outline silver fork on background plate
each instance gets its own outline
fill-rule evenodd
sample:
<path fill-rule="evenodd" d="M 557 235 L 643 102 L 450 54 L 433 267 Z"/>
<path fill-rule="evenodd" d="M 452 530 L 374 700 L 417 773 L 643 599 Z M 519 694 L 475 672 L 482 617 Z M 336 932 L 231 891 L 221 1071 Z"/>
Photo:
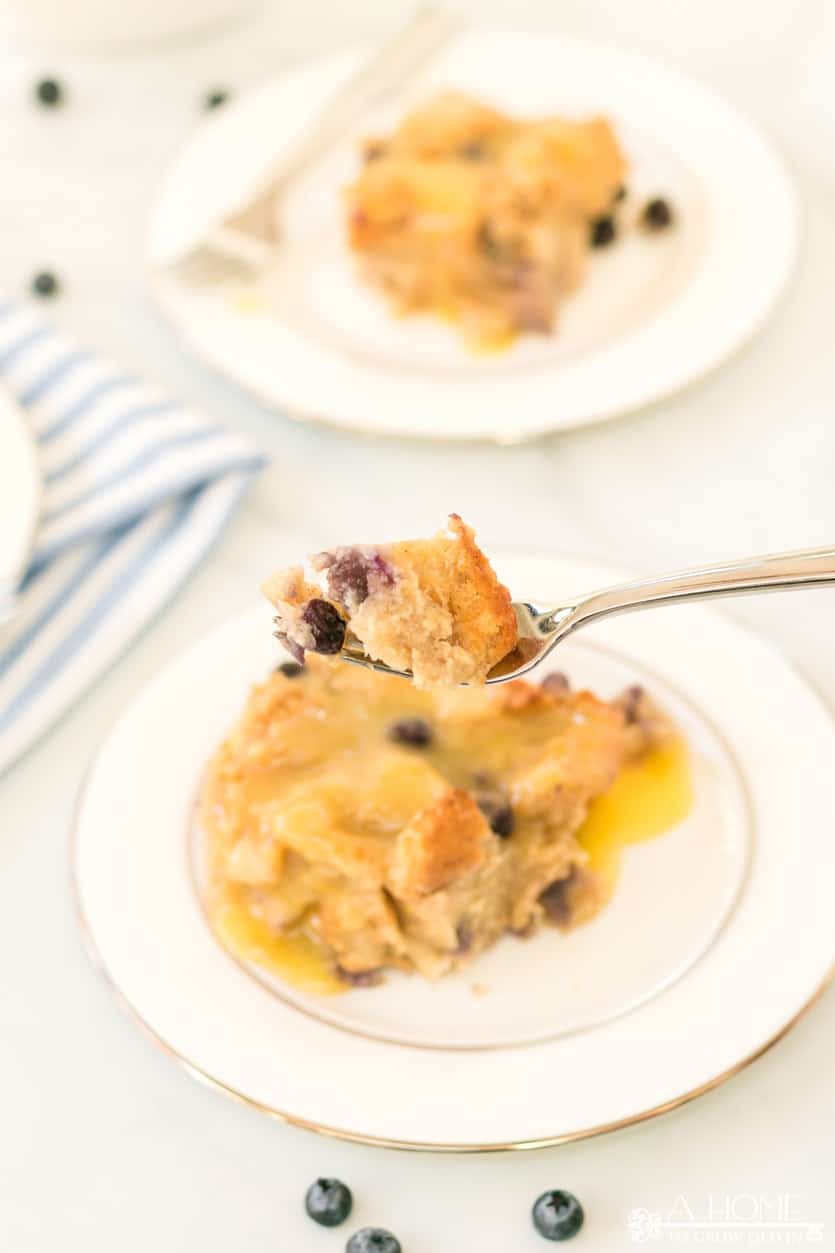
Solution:
<path fill-rule="evenodd" d="M 487 683 L 498 683 L 521 677 L 544 660 L 563 639 L 579 628 L 620 613 L 695 600 L 765 591 L 775 591 L 835 584 L 835 546 L 758 557 L 628 583 L 594 593 L 560 606 L 546 606 L 533 602 L 513 602 L 520 634 L 518 645 L 489 672 Z M 348 637 L 340 655 L 344 660 L 389 673 L 410 677 L 409 672 L 396 671 L 370 658 L 355 639 Z"/>
<path fill-rule="evenodd" d="M 374 52 L 329 98 L 298 138 L 271 167 L 244 205 L 213 225 L 204 236 L 165 259 L 162 269 L 174 269 L 186 281 L 208 283 L 242 272 L 258 272 L 274 261 L 279 243 L 278 198 L 289 182 L 309 167 L 357 124 L 369 110 L 403 88 L 465 25 L 462 18 L 430 3 L 419 6 L 408 23 Z"/>

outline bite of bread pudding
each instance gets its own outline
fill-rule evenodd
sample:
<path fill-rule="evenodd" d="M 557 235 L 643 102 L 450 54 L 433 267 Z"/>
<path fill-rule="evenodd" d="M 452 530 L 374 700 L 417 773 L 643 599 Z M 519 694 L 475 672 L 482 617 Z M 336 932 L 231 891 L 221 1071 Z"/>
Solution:
<path fill-rule="evenodd" d="M 395 670 L 411 672 L 414 684 L 425 687 L 483 683 L 492 667 L 513 649 L 519 634 L 509 592 L 499 581 L 468 526 L 453 513 L 446 528 L 432 538 L 382 545 L 343 546 L 311 557 L 311 568 L 325 579 L 326 591 L 306 578 L 302 566 L 276 572 L 263 586 L 264 595 L 276 607 L 276 636 L 300 662 L 307 652 L 335 655 L 341 651 L 348 632 L 362 644 L 368 655 Z"/>

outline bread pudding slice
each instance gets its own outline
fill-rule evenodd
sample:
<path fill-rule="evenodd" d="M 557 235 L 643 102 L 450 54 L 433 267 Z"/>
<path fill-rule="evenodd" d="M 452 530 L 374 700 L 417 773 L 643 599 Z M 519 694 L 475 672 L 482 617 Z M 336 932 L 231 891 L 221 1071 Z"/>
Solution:
<path fill-rule="evenodd" d="M 281 667 L 252 693 L 241 719 L 211 763 L 200 802 L 208 844 L 208 907 L 220 935 L 226 910 L 242 911 L 267 936 L 301 938 L 344 983 L 371 984 L 389 967 L 436 978 L 467 964 L 507 932 L 526 937 L 546 923 L 567 928 L 592 916 L 606 900 L 612 884 L 594 870 L 578 835 L 594 799 L 606 791 L 623 769 L 672 736 L 670 722 L 638 688 L 609 703 L 552 675 L 540 688 L 519 680 L 494 687 L 425 691 L 394 677 L 311 658 L 305 667 Z"/>
<path fill-rule="evenodd" d="M 515 119 L 460 93 L 445 92 L 410 114 L 391 135 L 365 143 L 365 166 L 348 192 L 349 241 L 366 279 L 384 292 L 397 312 L 431 311 L 458 323 L 469 340 L 483 346 L 502 344 L 519 331 L 547 332 L 552 328 L 559 302 L 582 281 L 596 222 L 610 212 L 623 184 L 627 164 L 608 120 L 598 117 L 578 122 L 559 118 Z"/>
<path fill-rule="evenodd" d="M 427 687 L 483 683 L 491 668 L 512 650 L 519 635 L 509 592 L 498 580 L 485 555 L 476 544 L 473 531 L 454 513 L 445 529 L 432 538 L 378 546 L 360 545 L 343 547 L 311 557 L 311 567 L 326 578 L 327 596 L 317 585 L 307 581 L 300 567 L 279 572 L 264 583 L 263 592 L 277 610 L 277 636 L 300 662 L 307 651 L 328 654 L 339 654 L 349 629 L 370 656 L 396 670 L 411 671 L 415 685 Z"/>

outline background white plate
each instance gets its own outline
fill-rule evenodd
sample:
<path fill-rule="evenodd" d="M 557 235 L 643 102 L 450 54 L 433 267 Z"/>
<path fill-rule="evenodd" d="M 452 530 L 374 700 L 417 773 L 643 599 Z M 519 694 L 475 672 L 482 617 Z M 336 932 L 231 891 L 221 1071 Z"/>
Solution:
<path fill-rule="evenodd" d="M 15 587 L 23 573 L 31 546 L 38 515 L 41 486 L 40 471 L 36 447 L 25 416 L 5 389 L 0 386 L 0 595 L 5 587 Z"/>
<path fill-rule="evenodd" d="M 772 649 L 715 613 L 679 607 L 597 625 L 586 638 L 631 660 L 598 662 L 583 641 L 562 653 L 562 660 L 620 683 L 623 672 L 649 681 L 680 717 L 697 753 L 700 800 L 716 807 L 652 845 L 629 851 L 620 890 L 609 911 L 574 943 L 554 936 L 501 946 L 472 972 L 495 987 L 495 1009 L 472 1010 L 472 996 L 461 980 L 440 986 L 428 1033 L 413 1046 L 402 1043 L 404 1021 L 412 1033 L 432 994 L 413 980 L 397 979 L 378 1001 L 376 990 L 322 1003 L 325 1012 L 344 1015 L 339 1026 L 271 991 L 222 951 L 206 925 L 196 896 L 187 845 L 192 806 L 203 762 L 240 707 L 248 681 L 262 676 L 274 659 L 267 609 L 252 611 L 198 643 L 164 672 L 129 709 L 105 746 L 85 788 L 77 823 L 76 874 L 82 920 L 93 948 L 125 1002 L 156 1037 L 194 1072 L 232 1094 L 304 1126 L 371 1142 L 442 1149 L 529 1146 L 580 1136 L 647 1117 L 718 1083 L 769 1045 L 809 1003 L 830 973 L 835 946 L 831 892 L 835 851 L 825 816 L 835 809 L 835 726 L 818 700 Z M 515 554 L 496 561 L 500 574 L 518 594 L 545 600 L 612 582 L 613 572 L 557 557 Z M 753 817 L 755 842 L 746 875 L 747 810 Z M 506 995 L 504 962 L 526 986 Z M 702 869 L 691 854 L 694 831 L 705 841 Z M 551 967 L 576 960 L 575 979 Z M 487 1046 L 459 1054 L 482 1031 Z M 634 993 L 612 996 L 623 978 Z"/>
<path fill-rule="evenodd" d="M 795 252 L 797 227 L 793 192 L 771 148 L 752 127 L 710 91 L 631 54 L 556 36 L 480 31 L 458 41 L 394 109 L 368 119 L 362 134 L 389 127 L 403 109 L 436 87 L 459 86 L 520 115 L 553 112 L 582 116 L 603 112 L 614 120 L 633 167 L 628 178 L 633 208 L 653 193 L 669 195 L 679 216 L 676 229 L 651 238 L 632 230 L 614 247 L 591 254 L 587 283 L 566 303 L 554 336 L 525 336 L 505 353 L 479 357 L 466 351 L 454 329 L 430 318 L 393 319 L 382 299 L 357 281 L 344 241 L 342 190 L 357 167 L 357 136 L 353 136 L 292 188 L 281 209 L 285 242 L 280 267 L 256 294 L 235 284 L 197 288 L 156 267 L 238 201 L 356 63 L 356 52 L 322 61 L 239 99 L 208 121 L 188 145 L 163 183 L 151 222 L 148 252 L 150 277 L 161 306 L 190 343 L 209 363 L 268 403 L 292 413 L 376 433 L 511 441 L 614 416 L 664 396 L 698 378 L 742 344 L 760 324 L 786 282 Z"/>

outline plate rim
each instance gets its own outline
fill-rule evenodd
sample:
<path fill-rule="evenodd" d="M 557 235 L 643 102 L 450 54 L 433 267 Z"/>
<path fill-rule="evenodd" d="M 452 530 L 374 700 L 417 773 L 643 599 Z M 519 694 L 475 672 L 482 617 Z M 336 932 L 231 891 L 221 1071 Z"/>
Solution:
<path fill-rule="evenodd" d="M 596 398 L 591 407 L 580 407 L 555 421 L 543 419 L 522 430 L 499 429 L 494 423 L 474 432 L 452 429 L 393 428 L 368 417 L 321 412 L 312 404 L 280 398 L 277 392 L 259 381 L 243 380 L 204 343 L 204 338 L 177 306 L 177 297 L 168 290 L 174 279 L 154 262 L 152 242 L 169 183 L 188 149 L 204 135 L 213 122 L 209 118 L 186 141 L 167 164 L 156 187 L 146 221 L 142 262 L 145 282 L 158 311 L 177 337 L 214 376 L 275 414 L 297 422 L 368 436 L 439 443 L 517 445 L 576 429 L 634 416 L 702 384 L 710 375 L 750 346 L 785 296 L 795 271 L 804 233 L 798 191 L 785 157 L 775 140 L 713 85 L 647 54 L 601 40 L 577 37 L 550 30 L 537 33 L 543 38 L 592 56 L 613 57 L 659 74 L 679 88 L 699 94 L 742 127 L 767 158 L 785 195 L 787 233 L 779 272 L 775 270 L 766 297 L 760 298 L 754 314 L 745 317 L 743 326 L 727 333 L 724 344 L 712 347 L 706 358 L 645 395 L 626 400 Z M 368 45 L 353 44 L 323 56 L 307 59 L 254 86 L 234 103 L 233 107 L 283 83 L 293 81 L 328 64 L 338 64 Z M 537 38 L 536 31 L 485 24 L 468 27 L 461 38 L 502 34 L 516 38 Z M 559 383 L 559 366 L 550 366 L 545 385 L 552 388 Z"/>
<path fill-rule="evenodd" d="M 762 1045 L 716 1076 L 674 1098 L 633 1115 L 606 1123 L 535 1139 L 487 1143 L 435 1143 L 386 1137 L 339 1128 L 287 1113 L 243 1093 L 215 1077 L 173 1047 L 147 1021 L 115 982 L 96 943 L 83 908 L 75 854 L 81 809 L 94 762 L 84 780 L 73 813 L 69 842 L 72 892 L 76 917 L 85 951 L 122 1010 L 163 1054 L 179 1064 L 187 1074 L 210 1089 L 283 1124 L 320 1135 L 325 1138 L 372 1147 L 411 1152 L 470 1155 L 543 1149 L 592 1138 L 638 1125 L 675 1110 L 724 1084 L 749 1067 L 775 1047 L 814 1007 L 835 980 L 835 965 L 799 1010 Z"/>
<path fill-rule="evenodd" d="M 490 1142 L 435 1142 L 378 1135 L 330 1125 L 279 1109 L 217 1078 L 168 1042 L 147 1020 L 117 984 L 98 945 L 84 907 L 78 852 L 81 817 L 87 792 L 101 755 L 124 715 L 133 704 L 130 700 L 98 746 L 79 788 L 70 821 L 68 840 L 68 865 L 74 910 L 84 946 L 93 964 L 128 1017 L 132 1019 L 148 1039 L 198 1081 L 232 1099 L 278 1121 L 337 1140 L 404 1151 L 450 1154 L 469 1154 L 535 1150 L 591 1138 L 639 1124 L 679 1108 L 727 1082 L 774 1048 L 814 1007 L 835 980 L 835 959 L 803 1003 L 756 1048 L 702 1083 L 660 1103 L 615 1120 L 545 1136 Z M 767 647 L 790 673 L 796 682 L 813 696 L 830 722 L 835 724 L 835 709 L 817 684 L 771 640 L 714 607 L 703 611 L 724 620 L 740 633 Z M 597 563 L 595 557 L 546 548 L 514 547 L 495 551 L 506 555 L 532 553 L 540 556 L 550 553 L 578 563 L 612 570 L 605 561 Z M 251 611 L 251 607 L 223 621 L 169 659 L 164 669 L 170 668 L 200 642 Z"/>

